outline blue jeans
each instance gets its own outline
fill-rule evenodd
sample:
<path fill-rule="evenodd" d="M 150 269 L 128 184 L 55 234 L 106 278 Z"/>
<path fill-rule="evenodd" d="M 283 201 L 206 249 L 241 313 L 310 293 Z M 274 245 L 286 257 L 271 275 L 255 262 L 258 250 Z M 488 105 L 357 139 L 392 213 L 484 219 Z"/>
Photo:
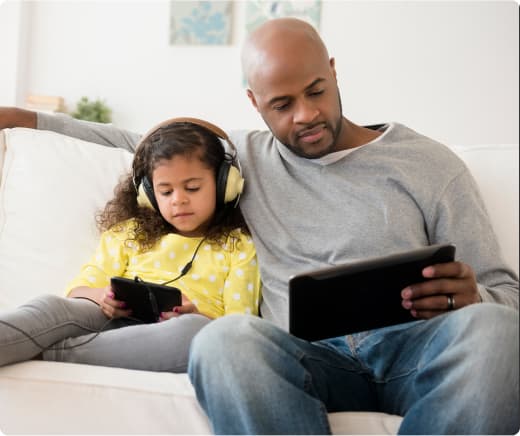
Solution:
<path fill-rule="evenodd" d="M 314 343 L 298 339 L 260 318 L 236 315 L 226 316 L 204 327 L 193 340 L 188 371 L 199 401 L 209 418 L 215 434 L 330 434 L 327 413 L 339 411 L 379 411 L 404 416 L 398 433 L 405 434 L 515 434 L 519 428 L 519 320 L 517 311 L 501 305 L 484 303 L 472 305 L 426 321 L 419 321 Z"/>

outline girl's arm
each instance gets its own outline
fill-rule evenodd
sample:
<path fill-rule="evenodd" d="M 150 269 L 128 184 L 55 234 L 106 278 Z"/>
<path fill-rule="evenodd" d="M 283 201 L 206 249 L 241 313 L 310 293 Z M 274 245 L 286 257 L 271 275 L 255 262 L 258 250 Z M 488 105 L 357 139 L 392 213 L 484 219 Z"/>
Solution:
<path fill-rule="evenodd" d="M 90 288 L 86 286 L 80 286 L 75 288 L 71 289 L 67 296 L 67 297 L 72 298 L 86 298 L 92 301 L 101 306 L 101 303 L 105 297 L 105 288 Z"/>

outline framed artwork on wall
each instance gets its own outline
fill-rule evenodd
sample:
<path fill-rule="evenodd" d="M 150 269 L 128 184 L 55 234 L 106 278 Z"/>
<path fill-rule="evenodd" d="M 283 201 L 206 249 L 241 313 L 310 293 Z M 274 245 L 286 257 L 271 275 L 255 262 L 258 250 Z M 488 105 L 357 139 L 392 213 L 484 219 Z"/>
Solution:
<path fill-rule="evenodd" d="M 231 40 L 232 18 L 232 11 L 233 3 L 231 0 L 207 1 L 192 1 L 170 0 L 170 45 L 224 45 L 229 44 Z"/>
<path fill-rule="evenodd" d="M 261 24 L 266 21 L 273 18 L 290 17 L 298 18 L 308 22 L 319 31 L 320 20 L 321 16 L 321 0 L 283 0 L 277 1 L 255 0 L 250 0 L 246 2 L 246 32 L 249 33 Z"/>

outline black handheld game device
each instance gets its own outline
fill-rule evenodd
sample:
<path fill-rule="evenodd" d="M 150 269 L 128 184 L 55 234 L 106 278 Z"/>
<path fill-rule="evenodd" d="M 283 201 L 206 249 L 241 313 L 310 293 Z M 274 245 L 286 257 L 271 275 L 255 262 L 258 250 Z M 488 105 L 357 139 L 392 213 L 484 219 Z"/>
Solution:
<path fill-rule="evenodd" d="M 158 321 L 160 316 L 161 312 L 172 311 L 173 307 L 182 305 L 182 299 L 181 292 L 178 288 L 171 286 L 167 286 L 143 281 L 137 278 L 131 279 L 120 277 L 111 277 L 111 283 L 115 299 L 126 302 L 128 308 L 132 310 L 132 317 L 140 320 L 145 323 L 153 323 Z"/>

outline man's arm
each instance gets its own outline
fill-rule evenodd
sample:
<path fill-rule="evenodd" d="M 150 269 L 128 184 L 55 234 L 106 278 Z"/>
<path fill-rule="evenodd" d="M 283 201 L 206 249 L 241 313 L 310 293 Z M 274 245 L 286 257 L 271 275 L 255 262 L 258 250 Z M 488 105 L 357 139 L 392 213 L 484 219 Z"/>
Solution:
<path fill-rule="evenodd" d="M 83 140 L 107 146 L 122 148 L 127 150 L 133 152 L 142 135 L 117 128 L 111 125 L 84 121 L 75 119 L 65 114 L 50 114 L 30 111 L 13 107 L 0 107 L 0 129 L 4 128 L 23 127 L 52 131 Z"/>
<path fill-rule="evenodd" d="M 21 127 L 30 128 L 37 128 L 37 116 L 36 112 L 22 109 L 14 107 L 0 107 L 0 129 L 7 128 Z"/>

